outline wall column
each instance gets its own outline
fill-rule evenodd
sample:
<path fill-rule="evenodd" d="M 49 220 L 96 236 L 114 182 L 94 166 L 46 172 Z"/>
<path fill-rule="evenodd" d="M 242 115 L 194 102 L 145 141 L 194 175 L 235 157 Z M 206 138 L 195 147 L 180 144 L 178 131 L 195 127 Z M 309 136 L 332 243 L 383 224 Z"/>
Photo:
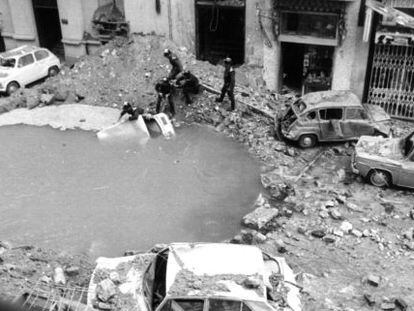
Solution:
<path fill-rule="evenodd" d="M 265 79 L 267 89 L 274 91 L 279 91 L 281 88 L 281 78 L 280 80 L 282 63 L 281 62 L 281 49 L 280 42 L 274 37 L 272 29 L 273 25 L 271 18 L 262 18 L 262 21 L 264 28 L 271 43 L 271 47 L 268 47 L 264 42 L 265 39 L 263 37 L 263 65 L 264 63 L 263 75 L 264 81 Z M 263 12 L 266 16 L 270 16 L 273 11 L 273 0 L 264 0 L 263 7 Z"/>
<path fill-rule="evenodd" d="M 57 0 L 58 4 L 59 16 L 61 22 L 62 36 L 62 41 L 64 45 L 65 51 L 65 56 L 67 60 L 75 59 L 85 54 L 86 53 L 84 44 L 83 43 L 83 34 L 85 29 L 84 25 L 82 4 L 82 0 L 73 0 L 69 1 L 65 0 Z"/>
<path fill-rule="evenodd" d="M 8 0 L 13 27 L 14 32 L 13 35 L 13 39 L 17 41 L 17 45 L 28 44 L 38 44 L 37 36 L 36 27 L 34 16 L 33 7 L 31 0 Z"/>

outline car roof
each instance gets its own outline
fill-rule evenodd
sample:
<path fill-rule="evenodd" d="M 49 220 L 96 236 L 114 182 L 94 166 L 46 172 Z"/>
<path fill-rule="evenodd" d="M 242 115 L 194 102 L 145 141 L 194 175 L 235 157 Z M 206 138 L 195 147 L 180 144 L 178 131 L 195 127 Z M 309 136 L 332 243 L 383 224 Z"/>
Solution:
<path fill-rule="evenodd" d="M 340 107 L 349 106 L 354 106 L 363 107 L 360 101 L 357 96 L 353 93 L 349 91 L 345 91 L 325 91 L 309 93 L 301 97 L 301 100 L 306 104 L 307 108 L 305 111 L 316 108 Z"/>
<path fill-rule="evenodd" d="M 26 54 L 30 52 L 33 52 L 37 50 L 46 50 L 46 49 L 35 46 L 24 45 L 17 48 L 1 53 L 0 56 L 3 58 L 7 58 L 14 57 Z"/>
<path fill-rule="evenodd" d="M 166 285 L 167 295 L 173 297 L 216 297 L 255 301 L 266 301 L 266 291 L 264 283 L 264 277 L 265 269 L 262 251 L 253 246 L 219 243 L 174 243 L 169 246 L 169 253 L 167 267 Z M 243 285 L 247 278 L 256 280 L 258 285 L 254 288 L 249 288 Z"/>

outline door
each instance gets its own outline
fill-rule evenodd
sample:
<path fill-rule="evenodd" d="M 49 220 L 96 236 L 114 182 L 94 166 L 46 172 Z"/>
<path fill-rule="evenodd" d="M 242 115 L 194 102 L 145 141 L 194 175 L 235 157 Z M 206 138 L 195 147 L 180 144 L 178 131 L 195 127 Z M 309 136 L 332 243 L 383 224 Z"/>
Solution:
<path fill-rule="evenodd" d="M 370 120 L 366 112 L 363 108 L 355 107 L 346 108 L 346 112 L 345 117 L 343 123 L 343 131 L 344 137 L 349 138 L 357 138 L 363 135 L 371 135 L 375 132 L 370 122 Z"/>
<path fill-rule="evenodd" d="M 41 50 L 34 52 L 34 53 L 36 64 L 36 65 L 38 68 L 38 79 L 45 77 L 48 75 L 48 71 L 49 67 L 51 67 L 49 63 L 49 53 L 45 50 Z"/>
<path fill-rule="evenodd" d="M 21 84 L 26 85 L 33 82 L 37 80 L 39 75 L 37 66 L 36 66 L 34 57 L 32 53 L 23 56 L 19 58 L 17 66 L 19 72 L 18 76 L 19 78 L 18 79 Z"/>
<path fill-rule="evenodd" d="M 342 129 L 343 127 L 343 108 L 328 108 L 324 109 L 320 109 L 319 112 L 320 124 L 320 140 L 341 140 L 345 139 Z"/>

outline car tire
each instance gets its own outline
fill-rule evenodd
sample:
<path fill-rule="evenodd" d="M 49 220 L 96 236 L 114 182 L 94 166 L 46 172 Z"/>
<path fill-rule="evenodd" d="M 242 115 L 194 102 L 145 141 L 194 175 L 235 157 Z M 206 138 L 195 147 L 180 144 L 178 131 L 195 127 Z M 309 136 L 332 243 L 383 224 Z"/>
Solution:
<path fill-rule="evenodd" d="M 6 92 L 9 96 L 10 95 L 17 91 L 20 87 L 18 83 L 13 81 L 14 82 L 11 82 L 7 85 Z"/>
<path fill-rule="evenodd" d="M 48 77 L 52 77 L 57 75 L 59 72 L 59 68 L 56 66 L 52 66 L 54 67 L 49 68 L 48 73 Z"/>
<path fill-rule="evenodd" d="M 387 172 L 382 170 L 374 169 L 373 171 L 372 169 L 368 175 L 368 179 L 371 184 L 377 187 L 381 188 L 390 187 L 392 184 L 392 180 L 391 175 Z"/>
<path fill-rule="evenodd" d="M 299 137 L 298 143 L 301 148 L 311 148 L 315 146 L 317 142 L 317 138 L 315 135 L 311 134 L 305 134 Z"/>

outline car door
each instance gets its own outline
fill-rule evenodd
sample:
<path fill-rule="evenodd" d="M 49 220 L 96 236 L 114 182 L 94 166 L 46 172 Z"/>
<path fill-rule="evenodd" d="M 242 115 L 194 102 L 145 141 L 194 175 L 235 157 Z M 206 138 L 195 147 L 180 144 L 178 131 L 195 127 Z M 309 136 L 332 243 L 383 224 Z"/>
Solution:
<path fill-rule="evenodd" d="M 320 140 L 324 141 L 335 140 L 339 140 L 346 139 L 342 131 L 343 125 L 343 107 L 326 108 L 319 109 L 319 115 L 320 123 L 319 121 L 320 131 Z"/>
<path fill-rule="evenodd" d="M 19 58 L 17 66 L 18 74 L 18 82 L 21 84 L 26 85 L 31 83 L 37 80 L 38 74 L 37 70 L 39 69 L 36 66 L 34 57 L 32 53 L 31 53 L 24 55 Z"/>
<path fill-rule="evenodd" d="M 354 138 L 358 138 L 363 135 L 370 135 L 374 134 L 374 129 L 370 123 L 369 124 L 369 119 L 367 114 L 365 110 L 361 107 L 347 107 L 346 110 L 345 117 L 343 123 L 343 133 L 345 137 L 349 139 Z"/>
<path fill-rule="evenodd" d="M 34 54 L 36 62 L 36 66 L 38 67 L 38 78 L 36 79 L 40 79 L 45 77 L 48 75 L 49 63 L 49 52 L 45 50 L 37 50 L 39 51 L 35 51 Z"/>

